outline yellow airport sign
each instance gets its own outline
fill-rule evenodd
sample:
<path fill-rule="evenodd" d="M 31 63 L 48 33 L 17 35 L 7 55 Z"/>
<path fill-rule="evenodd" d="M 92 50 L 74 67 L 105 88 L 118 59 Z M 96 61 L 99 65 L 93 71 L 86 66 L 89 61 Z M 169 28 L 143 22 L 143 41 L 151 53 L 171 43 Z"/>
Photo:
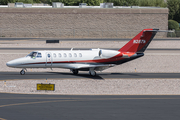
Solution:
<path fill-rule="evenodd" d="M 37 90 L 43 90 L 54 91 L 55 89 L 55 84 L 37 84 Z"/>

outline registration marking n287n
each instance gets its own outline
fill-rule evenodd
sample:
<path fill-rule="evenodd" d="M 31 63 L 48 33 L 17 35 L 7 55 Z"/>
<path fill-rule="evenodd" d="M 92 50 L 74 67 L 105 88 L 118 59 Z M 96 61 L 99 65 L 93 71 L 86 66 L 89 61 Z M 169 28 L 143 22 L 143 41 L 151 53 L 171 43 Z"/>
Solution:
<path fill-rule="evenodd" d="M 144 44 L 146 43 L 146 40 L 134 40 L 133 43 L 136 44 L 141 44 L 139 43 Z"/>

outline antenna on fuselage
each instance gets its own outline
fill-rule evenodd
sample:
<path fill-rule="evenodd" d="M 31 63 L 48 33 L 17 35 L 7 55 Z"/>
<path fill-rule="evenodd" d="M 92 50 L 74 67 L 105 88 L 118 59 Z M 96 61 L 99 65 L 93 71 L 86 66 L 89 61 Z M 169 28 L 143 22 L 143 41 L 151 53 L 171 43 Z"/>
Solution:
<path fill-rule="evenodd" d="M 71 48 L 71 52 L 73 49 L 74 48 Z"/>

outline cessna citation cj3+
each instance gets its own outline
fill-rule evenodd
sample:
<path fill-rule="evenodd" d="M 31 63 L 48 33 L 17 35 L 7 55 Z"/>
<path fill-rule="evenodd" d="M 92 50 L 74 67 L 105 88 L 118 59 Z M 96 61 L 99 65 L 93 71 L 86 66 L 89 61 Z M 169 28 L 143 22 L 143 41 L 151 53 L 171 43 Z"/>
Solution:
<path fill-rule="evenodd" d="M 96 71 L 101 71 L 108 68 L 130 61 L 143 56 L 145 50 L 156 34 L 159 30 L 160 29 L 144 29 L 124 46 L 120 49 L 118 51 L 114 50 L 97 49 L 85 50 L 76 50 L 56 51 L 34 51 L 29 54 L 25 57 L 13 60 L 6 63 L 7 66 L 10 67 L 18 68 L 22 68 L 21 72 L 19 73 L 24 76 L 26 68 L 63 68 L 70 69 L 73 73 L 74 74 L 78 74 L 78 71 L 89 71 L 90 76 L 95 76 L 96 74 L 95 70 Z"/>

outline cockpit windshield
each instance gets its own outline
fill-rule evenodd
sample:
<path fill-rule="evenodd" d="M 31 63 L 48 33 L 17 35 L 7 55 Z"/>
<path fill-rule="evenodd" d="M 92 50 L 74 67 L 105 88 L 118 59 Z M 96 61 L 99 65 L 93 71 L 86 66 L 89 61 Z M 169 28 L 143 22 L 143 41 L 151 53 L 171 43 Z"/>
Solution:
<path fill-rule="evenodd" d="M 42 54 L 39 52 L 31 52 L 31 53 L 26 56 L 26 57 L 37 58 L 42 58 Z"/>
<path fill-rule="evenodd" d="M 25 57 L 29 57 L 28 56 L 32 58 L 36 58 L 37 52 L 32 52 Z"/>

